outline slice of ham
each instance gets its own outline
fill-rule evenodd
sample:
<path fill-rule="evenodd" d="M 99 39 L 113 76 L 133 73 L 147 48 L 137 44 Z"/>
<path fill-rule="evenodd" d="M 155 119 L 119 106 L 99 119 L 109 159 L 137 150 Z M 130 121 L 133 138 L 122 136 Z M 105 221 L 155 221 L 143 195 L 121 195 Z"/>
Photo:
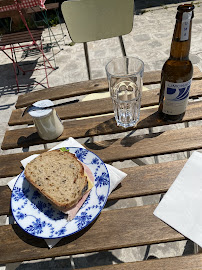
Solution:
<path fill-rule="evenodd" d="M 81 199 L 76 205 L 66 212 L 64 213 L 68 215 L 67 220 L 70 221 L 74 218 L 81 207 L 87 198 L 91 190 L 89 190 L 89 191 L 85 193 L 83 197 Z M 93 184 L 94 182 L 94 177 L 91 171 L 88 166 L 87 166 L 83 163 L 81 162 L 84 168 L 84 170 L 89 179 Z"/>

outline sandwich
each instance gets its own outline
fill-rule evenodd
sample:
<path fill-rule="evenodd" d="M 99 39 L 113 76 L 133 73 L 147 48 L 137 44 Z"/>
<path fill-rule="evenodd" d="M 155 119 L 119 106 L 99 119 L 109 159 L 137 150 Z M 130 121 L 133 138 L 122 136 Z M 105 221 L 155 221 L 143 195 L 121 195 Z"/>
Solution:
<path fill-rule="evenodd" d="M 54 207 L 63 212 L 67 213 L 76 207 L 77 211 L 79 210 L 77 204 L 82 205 L 81 202 L 84 201 L 83 196 L 85 198 L 93 186 L 94 177 L 88 167 L 81 163 L 76 157 L 76 156 L 68 151 L 52 150 L 41 154 L 29 163 L 26 165 L 24 173 L 26 178 L 41 194 L 47 198 Z M 73 217 L 69 218 L 72 219 Z"/>

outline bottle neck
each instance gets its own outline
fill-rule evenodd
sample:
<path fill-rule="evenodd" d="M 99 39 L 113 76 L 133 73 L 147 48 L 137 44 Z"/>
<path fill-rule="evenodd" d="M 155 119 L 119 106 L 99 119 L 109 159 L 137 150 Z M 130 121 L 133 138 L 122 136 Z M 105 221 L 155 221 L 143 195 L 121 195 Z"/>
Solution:
<path fill-rule="evenodd" d="M 189 17 L 185 15 L 186 20 L 183 20 L 183 13 L 180 20 L 177 18 L 173 35 L 172 43 L 171 44 L 170 59 L 179 60 L 188 60 L 189 58 L 189 54 L 191 42 L 191 34 L 192 20 L 190 15 Z"/>

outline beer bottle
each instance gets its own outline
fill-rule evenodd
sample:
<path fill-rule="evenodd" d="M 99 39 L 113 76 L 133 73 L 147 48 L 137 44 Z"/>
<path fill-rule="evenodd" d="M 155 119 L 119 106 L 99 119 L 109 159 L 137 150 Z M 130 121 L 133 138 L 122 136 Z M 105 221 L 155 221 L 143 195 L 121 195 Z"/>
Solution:
<path fill-rule="evenodd" d="M 171 121 L 175 121 L 180 120 L 183 118 L 186 108 L 188 102 L 189 94 L 193 72 L 193 67 L 191 62 L 189 59 L 189 54 L 191 39 L 191 33 L 192 19 L 194 16 L 194 5 L 190 4 L 185 4 L 183 5 L 179 5 L 177 9 L 175 29 L 174 30 L 169 59 L 165 62 L 162 69 L 161 78 L 161 84 L 159 100 L 159 109 L 158 109 L 160 116 L 163 120 Z"/>

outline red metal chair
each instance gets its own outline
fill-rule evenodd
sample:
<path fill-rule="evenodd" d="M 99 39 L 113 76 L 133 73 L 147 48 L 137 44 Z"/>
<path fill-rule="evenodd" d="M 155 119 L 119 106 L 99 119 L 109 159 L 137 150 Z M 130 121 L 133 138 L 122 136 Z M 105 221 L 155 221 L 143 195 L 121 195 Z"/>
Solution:
<path fill-rule="evenodd" d="M 19 15 L 18 17 L 22 20 L 27 30 L 22 32 L 16 32 L 7 34 L 3 34 L 0 39 L 0 50 L 6 54 L 12 62 L 14 70 L 15 76 L 18 92 L 19 92 L 18 72 L 22 72 L 24 74 L 27 72 L 33 71 L 37 69 L 29 70 L 24 69 L 18 62 L 16 58 L 16 52 L 20 50 L 25 51 L 29 51 L 33 49 L 37 49 L 40 54 L 43 58 L 43 66 L 44 66 L 47 85 L 49 87 L 47 71 L 47 68 L 55 69 L 51 64 L 49 60 L 46 56 L 43 49 L 42 36 L 43 29 L 30 30 L 23 14 L 23 10 L 19 9 L 19 4 L 20 3 L 16 2 L 21 0 L 1 0 L 0 3 L 1 5 L 8 6 L 8 3 L 16 8 L 16 10 L 12 10 L 10 14 L 12 15 L 15 14 L 15 19 L 17 14 L 12 12 L 17 11 Z M 0 18 L 8 17 L 10 11 L 4 11 L 0 13 Z"/>

